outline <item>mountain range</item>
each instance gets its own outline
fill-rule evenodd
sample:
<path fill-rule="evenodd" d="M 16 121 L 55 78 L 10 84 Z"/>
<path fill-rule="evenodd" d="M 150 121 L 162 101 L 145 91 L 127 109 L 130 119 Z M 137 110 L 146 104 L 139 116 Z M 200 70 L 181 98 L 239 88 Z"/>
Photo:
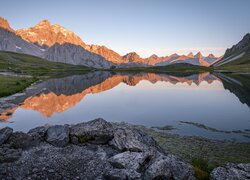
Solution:
<path fill-rule="evenodd" d="M 122 67 L 141 66 L 163 66 L 178 63 L 187 63 L 195 65 L 208 66 L 220 59 L 211 54 L 205 58 L 199 51 L 195 56 L 191 53 L 184 55 L 173 54 L 169 56 L 159 57 L 155 54 L 147 58 L 142 58 L 135 52 L 131 52 L 123 56 L 104 46 L 86 44 L 82 39 L 73 32 L 57 24 L 51 24 L 48 20 L 44 20 L 32 27 L 23 29 L 16 30 L 12 29 L 7 20 L 0 17 L 0 50 L 28 54 L 40 57 L 50 61 L 68 63 L 66 64 L 82 65 L 99 68 L 109 68 L 112 66 Z"/>

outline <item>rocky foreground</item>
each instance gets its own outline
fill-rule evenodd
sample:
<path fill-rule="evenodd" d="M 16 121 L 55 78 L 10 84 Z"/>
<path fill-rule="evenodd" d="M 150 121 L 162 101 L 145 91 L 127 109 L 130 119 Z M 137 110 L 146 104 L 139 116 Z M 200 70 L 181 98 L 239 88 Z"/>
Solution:
<path fill-rule="evenodd" d="M 179 179 L 195 179 L 193 167 L 178 157 L 164 152 L 153 139 L 143 132 L 137 129 L 124 126 L 117 126 L 102 119 L 95 119 L 95 120 L 74 125 L 58 125 L 47 127 L 38 127 L 31 130 L 27 133 L 19 132 L 15 132 L 10 128 L 7 127 L 0 130 L 0 179 Z M 246 179 L 250 178 L 250 164 L 228 164 L 223 167 L 219 167 L 213 170 L 211 174 L 211 179 Z"/>

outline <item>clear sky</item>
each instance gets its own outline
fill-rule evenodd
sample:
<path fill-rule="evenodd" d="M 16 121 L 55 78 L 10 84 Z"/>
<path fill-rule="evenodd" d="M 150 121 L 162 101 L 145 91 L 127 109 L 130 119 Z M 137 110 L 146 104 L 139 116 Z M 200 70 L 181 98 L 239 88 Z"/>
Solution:
<path fill-rule="evenodd" d="M 155 54 L 162 56 L 174 53 L 185 54 L 191 51 L 195 53 L 200 50 L 205 55 L 211 52 L 218 56 L 223 55 L 225 49 L 236 43 L 248 32 L 250 32 L 250 0 L 70 0 L 7 0 L 0 3 L 0 16 L 7 19 L 12 27 L 15 29 L 25 28 L 33 26 L 43 19 L 47 19 L 53 24 L 59 24 L 74 32 L 78 35 L 88 44 L 93 44 L 104 45 L 116 51 L 122 55 L 128 52 L 134 51 L 143 57 Z"/>

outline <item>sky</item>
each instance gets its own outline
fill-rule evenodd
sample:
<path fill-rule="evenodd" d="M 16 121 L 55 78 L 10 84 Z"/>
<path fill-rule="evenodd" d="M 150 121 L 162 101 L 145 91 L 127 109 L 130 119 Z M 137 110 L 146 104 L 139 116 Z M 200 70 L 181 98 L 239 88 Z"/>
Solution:
<path fill-rule="evenodd" d="M 6 1 L 2 0 L 0 8 L 0 16 L 8 20 L 12 28 L 16 29 L 27 28 L 33 26 L 42 20 L 47 19 L 53 24 L 59 24 L 80 36 L 85 43 L 92 44 L 104 45 L 122 55 L 131 52 L 137 52 L 140 56 L 145 57 L 155 54 L 161 56 L 169 55 L 173 53 L 184 54 L 191 52 L 196 53 L 200 51 L 205 55 L 212 53 L 218 56 L 223 55 L 226 49 L 240 41 L 244 35 L 250 31 L 250 0 L 211 0 L 207 1 L 199 0 L 90 0 L 44 0 L 40 1 L 30 0 L 10 0 Z"/>

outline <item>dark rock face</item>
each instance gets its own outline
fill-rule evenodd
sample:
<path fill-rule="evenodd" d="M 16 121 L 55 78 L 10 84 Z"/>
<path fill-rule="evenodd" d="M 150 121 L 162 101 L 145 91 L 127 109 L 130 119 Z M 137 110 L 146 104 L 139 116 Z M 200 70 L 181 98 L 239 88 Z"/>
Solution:
<path fill-rule="evenodd" d="M 54 125 L 56 126 L 49 127 L 47 131 L 46 137 L 46 141 L 55 146 L 62 147 L 67 145 L 69 141 L 69 127 L 65 125 L 66 126 L 58 125 Z"/>
<path fill-rule="evenodd" d="M 106 143 L 113 138 L 113 128 L 112 124 L 100 118 L 99 119 L 95 119 L 95 120 L 84 123 L 80 123 L 72 126 L 70 131 L 70 135 L 72 143 L 76 144 L 80 144 L 88 142 L 96 144 L 104 144 Z"/>
<path fill-rule="evenodd" d="M 250 179 L 250 163 L 246 164 L 235 164 L 229 163 L 224 166 L 215 168 L 211 173 L 211 179 L 216 180 L 243 180 Z"/>
<path fill-rule="evenodd" d="M 12 134 L 13 130 L 12 128 L 6 127 L 0 130 L 0 145 L 4 143 L 6 141 L 7 141 L 11 134 Z"/>
<path fill-rule="evenodd" d="M 29 130 L 27 134 L 29 135 L 34 139 L 40 142 L 44 140 L 46 133 L 47 128 L 46 128 L 42 126 L 43 127 L 37 127 L 33 129 Z"/>
<path fill-rule="evenodd" d="M 10 137 L 7 142 L 7 144 L 8 144 L 12 147 L 16 149 L 20 148 L 23 149 L 27 149 L 32 147 L 38 144 L 38 143 L 39 142 L 34 139 L 29 135 L 25 133 L 21 132 L 14 132 Z"/>
<path fill-rule="evenodd" d="M 172 155 L 167 155 L 161 151 L 155 141 L 146 134 L 136 129 L 125 127 L 119 127 L 102 119 L 97 119 L 92 121 L 70 126 L 66 125 L 62 126 L 40 127 L 30 130 L 27 134 L 19 132 L 13 133 L 7 141 L 0 145 L 0 179 L 100 179 L 120 179 L 124 180 L 131 179 L 178 179 L 182 180 L 190 179 L 194 179 L 192 166 L 186 163 L 177 157 Z M 69 142 L 69 135 L 71 139 Z"/>

